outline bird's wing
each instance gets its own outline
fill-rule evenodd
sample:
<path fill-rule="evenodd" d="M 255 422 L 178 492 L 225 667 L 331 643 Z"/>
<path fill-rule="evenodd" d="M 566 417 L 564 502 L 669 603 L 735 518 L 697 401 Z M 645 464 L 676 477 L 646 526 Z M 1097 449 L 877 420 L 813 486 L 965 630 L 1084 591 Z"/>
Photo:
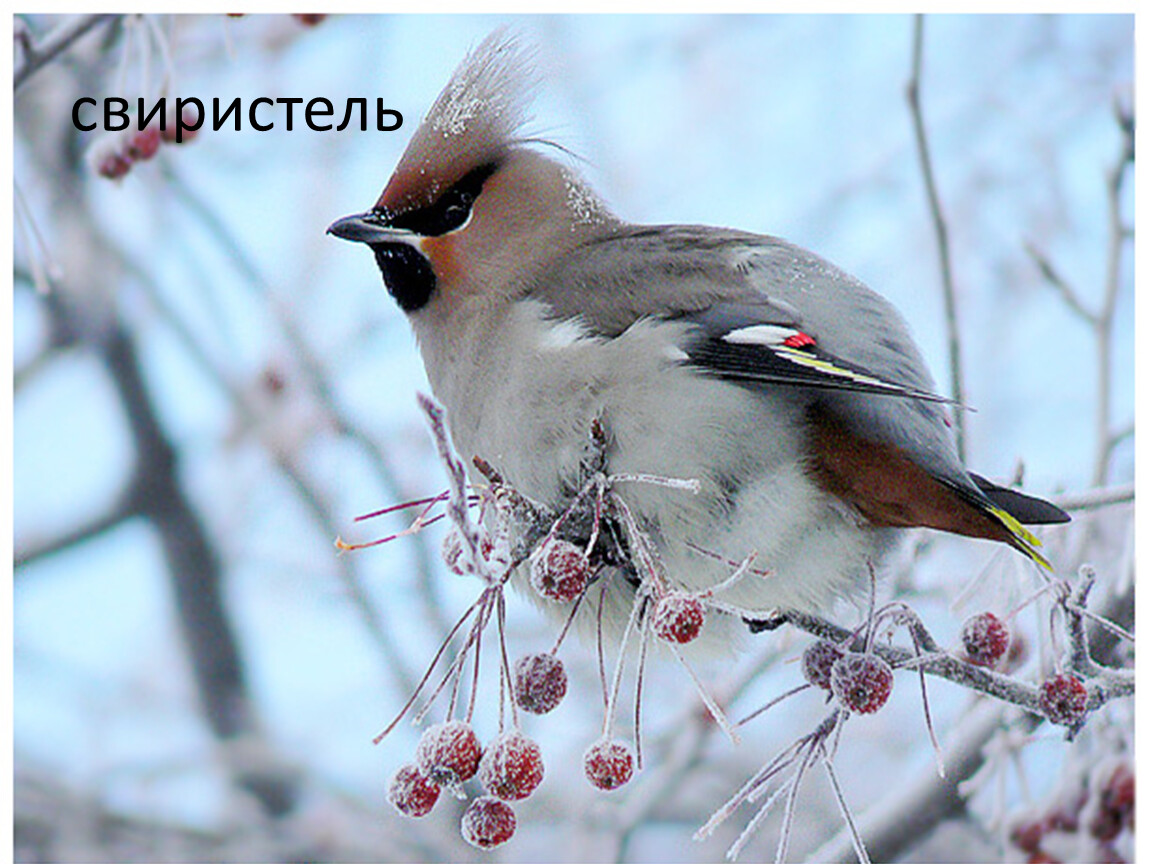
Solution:
<path fill-rule="evenodd" d="M 698 370 L 752 389 L 792 386 L 808 394 L 812 433 L 812 469 L 826 487 L 854 505 L 875 524 L 930 527 L 1007 542 L 1043 566 L 1050 566 L 1037 550 L 1040 541 L 1020 523 L 1037 514 L 1014 493 L 1000 494 L 998 488 L 971 477 L 958 459 L 943 398 L 934 392 L 932 379 L 901 315 L 888 301 L 822 258 L 777 238 L 697 226 L 654 226 L 618 229 L 580 248 L 531 291 L 558 319 L 577 319 L 594 335 L 611 339 L 642 319 L 676 320 L 691 324 L 678 348 Z"/>
<path fill-rule="evenodd" d="M 950 401 L 934 393 L 924 366 L 900 316 L 887 301 L 821 258 L 777 238 L 699 226 L 644 226 L 617 230 L 580 248 L 532 291 L 558 319 L 579 318 L 594 334 L 612 338 L 643 318 L 682 320 L 695 326 L 682 348 L 691 363 L 721 378 L 742 382 L 886 395 L 938 402 Z"/>

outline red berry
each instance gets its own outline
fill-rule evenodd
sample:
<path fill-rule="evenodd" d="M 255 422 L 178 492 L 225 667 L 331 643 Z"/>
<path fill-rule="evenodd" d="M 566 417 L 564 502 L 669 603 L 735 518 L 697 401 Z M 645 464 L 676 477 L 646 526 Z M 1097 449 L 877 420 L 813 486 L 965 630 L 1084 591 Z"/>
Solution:
<path fill-rule="evenodd" d="M 432 810 L 439 797 L 440 787 L 423 774 L 415 764 L 407 764 L 400 768 L 395 775 L 388 790 L 388 800 L 402 813 L 411 817 L 422 817 Z"/>
<path fill-rule="evenodd" d="M 851 711 L 867 714 L 875 712 L 884 705 L 888 698 L 893 684 L 893 672 L 886 661 L 873 654 L 848 653 L 834 663 L 831 670 L 831 690 L 842 705 Z"/>
<path fill-rule="evenodd" d="M 530 582 L 534 589 L 544 597 L 557 602 L 571 602 L 583 592 L 590 578 L 590 567 L 581 549 L 568 541 L 552 538 L 541 545 L 531 557 Z"/>
<path fill-rule="evenodd" d="M 119 152 L 109 152 L 101 157 L 97 163 L 96 171 L 101 176 L 110 179 L 120 179 L 129 172 L 132 162 L 123 154 Z"/>
<path fill-rule="evenodd" d="M 1053 723 L 1064 725 L 1072 725 L 1084 716 L 1086 712 L 1088 693 L 1082 682 L 1072 675 L 1059 673 L 1044 681 L 1041 686 L 1040 706 L 1048 718 Z"/>
<path fill-rule="evenodd" d="M 1109 775 L 1101 784 L 1097 808 L 1091 820 L 1090 831 L 1093 836 L 1104 841 L 1112 840 L 1126 827 L 1133 829 L 1133 822 L 1135 803 L 1135 778 L 1130 766 L 1126 763 L 1119 763 L 1110 770 Z"/>
<path fill-rule="evenodd" d="M 544 767 L 540 748 L 535 742 L 515 730 L 499 736 L 484 752 L 479 768 L 479 780 L 489 793 L 501 799 L 510 801 L 528 798 L 541 782 L 544 775 Z"/>
<path fill-rule="evenodd" d="M 323 22 L 327 15 L 325 14 L 303 14 L 293 13 L 292 16 L 300 25 L 308 27 L 313 27 Z"/>
<path fill-rule="evenodd" d="M 587 750 L 584 756 L 584 767 L 586 776 L 593 786 L 605 791 L 611 791 L 628 782 L 634 771 L 634 758 L 629 747 L 623 741 L 600 739 Z"/>
<path fill-rule="evenodd" d="M 1104 842 L 1111 841 L 1120 834 L 1123 826 L 1123 819 L 1121 814 L 1104 807 L 1099 807 L 1093 813 L 1088 827 L 1091 835 Z"/>
<path fill-rule="evenodd" d="M 993 613 L 986 612 L 967 618 L 962 631 L 962 638 L 968 661 L 976 665 L 986 667 L 994 667 L 1007 652 L 1011 641 L 1011 635 L 1005 624 Z"/>
<path fill-rule="evenodd" d="M 652 618 L 652 627 L 656 635 L 665 641 L 681 644 L 689 643 L 698 637 L 704 623 L 705 609 L 703 602 L 697 597 L 686 592 L 673 591 L 660 598 L 656 604 Z"/>
<path fill-rule="evenodd" d="M 128 141 L 126 148 L 126 154 L 129 159 L 136 161 L 143 161 L 151 159 L 158 151 L 161 143 L 161 133 L 158 126 L 150 126 L 132 134 Z"/>
<path fill-rule="evenodd" d="M 469 724 L 463 721 L 457 720 L 431 726 L 424 732 L 417 746 L 416 755 L 417 764 L 427 777 L 439 785 L 455 785 L 471 778 L 476 774 L 481 756 L 481 748 L 477 737 Z"/>
<path fill-rule="evenodd" d="M 513 836 L 516 826 L 516 818 L 511 807 L 502 801 L 490 796 L 483 796 L 473 800 L 463 815 L 461 823 L 461 832 L 464 839 L 470 844 L 482 849 L 489 849 L 507 842 Z"/>
<path fill-rule="evenodd" d="M 1115 769 L 1102 792 L 1102 800 L 1103 806 L 1110 808 L 1122 814 L 1124 822 L 1132 829 L 1135 810 L 1135 777 L 1131 765 L 1127 763 L 1120 763 Z"/>
<path fill-rule="evenodd" d="M 817 642 L 807 647 L 802 655 L 802 669 L 804 676 L 809 683 L 825 690 L 831 690 L 831 670 L 837 660 L 842 657 L 844 652 L 834 643 L 824 639 Z"/>
<path fill-rule="evenodd" d="M 564 698 L 567 688 L 567 678 L 562 662 L 551 653 L 524 656 L 516 662 L 514 672 L 514 692 L 516 704 L 526 711 L 536 714 L 546 714 L 555 708 Z"/>
<path fill-rule="evenodd" d="M 1037 852 L 1041 845 L 1042 840 L 1046 832 L 1046 827 L 1041 820 L 1033 819 L 1014 825 L 1010 833 L 1010 839 L 1013 844 L 1022 851 L 1030 853 Z"/>

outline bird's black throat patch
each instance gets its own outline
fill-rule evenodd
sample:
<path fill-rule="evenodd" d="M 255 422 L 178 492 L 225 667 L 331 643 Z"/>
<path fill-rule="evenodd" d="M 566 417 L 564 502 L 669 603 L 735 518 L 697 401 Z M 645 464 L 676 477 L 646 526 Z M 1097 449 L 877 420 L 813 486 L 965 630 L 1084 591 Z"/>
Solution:
<path fill-rule="evenodd" d="M 405 313 L 417 311 L 428 303 L 435 290 L 437 279 L 429 261 L 418 249 L 404 243 L 384 243 L 371 246 L 388 291 Z"/>

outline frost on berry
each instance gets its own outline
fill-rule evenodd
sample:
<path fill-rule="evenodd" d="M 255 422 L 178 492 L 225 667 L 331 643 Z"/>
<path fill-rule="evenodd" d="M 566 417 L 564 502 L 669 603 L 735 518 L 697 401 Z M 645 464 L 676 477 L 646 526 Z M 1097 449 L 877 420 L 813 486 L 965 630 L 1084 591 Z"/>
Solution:
<path fill-rule="evenodd" d="M 611 791 L 628 782 L 634 772 L 634 758 L 630 748 L 623 741 L 601 739 L 588 748 L 584 756 L 584 767 L 586 776 L 593 786 L 605 791 Z"/>
<path fill-rule="evenodd" d="M 660 598 L 656 604 L 652 618 L 652 629 L 659 638 L 671 643 L 686 644 L 697 638 L 703 626 L 705 615 L 705 608 L 703 603 L 698 597 L 683 591 L 673 591 Z"/>
<path fill-rule="evenodd" d="M 831 671 L 836 661 L 843 657 L 843 651 L 835 644 L 828 640 L 820 640 L 805 649 L 802 658 L 802 667 L 803 675 L 809 683 L 825 690 L 831 690 Z"/>
<path fill-rule="evenodd" d="M 479 778 L 486 791 L 496 797 L 508 801 L 521 800 L 531 795 L 543 779 L 544 767 L 540 748 L 536 743 L 516 730 L 501 735 L 485 750 L 479 766 Z"/>
<path fill-rule="evenodd" d="M 558 602 L 570 602 L 577 598 L 586 587 L 590 577 L 589 564 L 581 549 L 568 541 L 552 538 L 543 543 L 532 555 L 530 567 L 530 582 L 535 591 L 546 598 Z"/>
<path fill-rule="evenodd" d="M 1044 681 L 1040 688 L 1040 706 L 1049 720 L 1053 723 L 1063 725 L 1072 725 L 1085 715 L 1087 704 L 1087 690 L 1081 681 L 1069 674 L 1058 673 Z"/>
<path fill-rule="evenodd" d="M 564 698 L 567 688 L 567 677 L 562 662 L 551 653 L 524 656 L 516 662 L 514 670 L 514 694 L 516 704 L 525 711 L 536 714 L 546 714 L 555 708 Z"/>
<path fill-rule="evenodd" d="M 407 764 L 400 768 L 393 778 L 388 791 L 388 800 L 402 813 L 411 817 L 422 817 L 431 811 L 439 798 L 440 787 L 430 779 L 414 764 Z"/>
<path fill-rule="evenodd" d="M 457 720 L 431 726 L 422 735 L 416 750 L 416 762 L 425 775 L 439 785 L 455 785 L 471 778 L 476 774 L 481 756 L 481 748 L 477 737 L 469 724 L 463 721 Z"/>
<path fill-rule="evenodd" d="M 516 818 L 510 806 L 494 797 L 483 796 L 473 800 L 463 815 L 461 823 L 461 832 L 463 837 L 469 844 L 482 849 L 489 849 L 507 842 L 513 836 L 516 826 Z"/>
<path fill-rule="evenodd" d="M 126 154 L 129 159 L 135 161 L 143 161 L 151 159 L 158 152 L 161 142 L 161 133 L 158 126 L 151 126 L 135 132 L 127 139 Z"/>
<path fill-rule="evenodd" d="M 890 694 L 893 682 L 893 673 L 888 663 L 874 654 L 847 653 L 832 665 L 830 680 L 832 692 L 842 705 L 851 711 L 859 713 L 873 713 L 883 706 Z"/>
<path fill-rule="evenodd" d="M 1005 624 L 994 613 L 984 612 L 967 619 L 962 628 L 962 640 L 968 661 L 976 665 L 986 667 L 994 667 L 1007 652 L 1011 642 L 1011 634 Z"/>

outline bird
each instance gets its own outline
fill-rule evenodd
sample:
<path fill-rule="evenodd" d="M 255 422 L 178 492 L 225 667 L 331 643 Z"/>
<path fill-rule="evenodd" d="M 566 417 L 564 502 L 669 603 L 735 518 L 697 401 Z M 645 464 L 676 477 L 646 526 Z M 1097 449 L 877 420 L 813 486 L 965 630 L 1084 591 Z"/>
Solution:
<path fill-rule="evenodd" d="M 715 226 L 630 224 L 617 216 L 581 176 L 565 148 L 525 132 L 538 79 L 534 53 L 516 33 L 498 28 L 466 55 L 417 128 L 372 209 L 331 223 L 329 234 L 370 247 L 388 292 L 411 323 L 433 394 L 446 410 L 452 443 L 466 463 L 480 456 L 516 491 L 560 512 L 578 487 L 591 423 L 600 424 L 607 473 L 689 479 L 699 484 L 695 494 L 654 484 L 620 483 L 615 490 L 654 545 L 671 584 L 685 591 L 703 592 L 730 577 L 732 563 L 753 560 L 761 578 L 744 578 L 723 590 L 724 607 L 742 610 L 748 623 L 787 609 L 826 615 L 838 600 L 857 598 L 902 528 L 919 527 L 1005 543 L 1044 569 L 1050 566 L 1028 525 L 1068 521 L 1060 507 L 968 472 L 958 457 L 948 411 L 956 407 L 935 392 L 930 374 L 901 314 L 876 291 L 811 251 L 775 237 Z M 618 579 L 607 615 L 626 617 L 636 585 Z"/>

